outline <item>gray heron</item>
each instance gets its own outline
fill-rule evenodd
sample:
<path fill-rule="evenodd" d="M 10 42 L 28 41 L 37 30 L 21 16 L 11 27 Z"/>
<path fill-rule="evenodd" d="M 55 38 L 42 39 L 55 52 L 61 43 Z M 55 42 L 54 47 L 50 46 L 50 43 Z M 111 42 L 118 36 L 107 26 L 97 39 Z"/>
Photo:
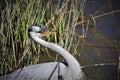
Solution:
<path fill-rule="evenodd" d="M 65 60 L 67 64 L 66 66 L 64 63 L 60 62 L 55 62 L 43 63 L 29 66 L 25 67 L 24 67 L 21 69 L 19 69 L 5 76 L 0 76 L 0 80 L 84 80 L 85 78 L 85 76 L 80 67 L 80 64 L 79 63 L 73 55 L 71 55 L 68 51 L 56 44 L 51 42 L 48 42 L 42 39 L 42 36 L 45 36 L 47 33 L 44 29 L 37 26 L 32 26 L 28 31 L 28 32 L 30 36 L 35 42 L 52 50 L 60 54 Z M 59 78 L 60 77 L 62 78 Z"/>

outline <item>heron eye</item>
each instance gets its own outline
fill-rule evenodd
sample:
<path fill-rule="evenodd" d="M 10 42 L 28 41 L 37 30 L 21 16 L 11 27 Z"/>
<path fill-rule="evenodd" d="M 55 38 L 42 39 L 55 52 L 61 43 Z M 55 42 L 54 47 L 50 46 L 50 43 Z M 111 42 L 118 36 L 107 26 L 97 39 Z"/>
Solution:
<path fill-rule="evenodd" d="M 43 31 L 39 30 L 41 31 L 38 30 L 32 30 L 33 32 L 40 33 Z"/>
<path fill-rule="evenodd" d="M 37 32 L 39 31 L 33 30 L 33 32 Z"/>

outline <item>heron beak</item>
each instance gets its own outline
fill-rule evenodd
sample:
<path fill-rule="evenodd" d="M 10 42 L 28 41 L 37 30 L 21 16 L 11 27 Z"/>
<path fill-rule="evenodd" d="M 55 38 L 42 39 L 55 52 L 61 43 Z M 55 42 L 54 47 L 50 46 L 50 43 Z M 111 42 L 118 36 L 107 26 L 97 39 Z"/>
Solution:
<path fill-rule="evenodd" d="M 49 32 L 49 29 L 43 28 L 38 32 L 44 35 L 49 35 L 53 32 Z"/>
<path fill-rule="evenodd" d="M 46 35 L 50 35 L 52 33 L 50 32 L 42 32 L 42 34 Z"/>

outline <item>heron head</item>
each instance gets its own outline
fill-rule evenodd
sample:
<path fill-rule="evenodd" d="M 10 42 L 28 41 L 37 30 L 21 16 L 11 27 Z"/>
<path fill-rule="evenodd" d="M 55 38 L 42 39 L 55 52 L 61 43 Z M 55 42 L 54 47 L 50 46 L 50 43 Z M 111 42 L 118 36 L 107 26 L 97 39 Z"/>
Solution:
<path fill-rule="evenodd" d="M 47 29 L 36 26 L 32 26 L 32 27 L 28 29 L 28 32 L 30 36 L 42 37 L 43 36 L 50 34 L 50 32 L 46 32 Z"/>

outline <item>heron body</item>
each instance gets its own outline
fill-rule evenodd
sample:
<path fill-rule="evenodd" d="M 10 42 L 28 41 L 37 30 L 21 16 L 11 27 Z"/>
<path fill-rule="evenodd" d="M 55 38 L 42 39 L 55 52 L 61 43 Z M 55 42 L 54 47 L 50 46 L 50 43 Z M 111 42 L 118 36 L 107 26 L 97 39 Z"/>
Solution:
<path fill-rule="evenodd" d="M 53 71 L 57 64 L 57 62 L 51 62 L 49 63 L 45 63 L 41 64 L 33 65 L 26 67 L 22 68 L 24 69 L 19 69 L 12 73 L 7 75 L 6 78 L 6 80 L 48 80 L 48 79 Z M 55 71 L 51 77 L 51 79 L 49 80 L 57 80 L 57 78 L 58 74 L 55 73 L 58 73 L 58 66 L 55 70 Z M 60 63 L 60 71 L 64 71 L 65 67 L 66 68 L 64 64 L 62 63 Z M 61 75 L 64 75 L 65 72 L 60 72 Z M 1 80 L 4 80 L 4 76 L 3 79 L 0 79 Z M 46 70 L 45 68 L 46 66 Z"/>
<path fill-rule="evenodd" d="M 58 62 L 53 62 L 38 64 L 25 67 L 21 69 L 16 70 L 16 71 L 5 76 L 1 76 L 0 79 L 1 80 L 5 80 L 3 79 L 10 80 L 58 80 L 58 76 L 61 75 L 63 78 L 63 80 L 84 80 L 85 77 L 84 74 L 80 68 L 80 65 L 76 59 L 67 51 L 63 48 L 59 46 L 56 44 L 49 42 L 45 41 L 40 37 L 44 35 L 42 31 L 39 30 L 43 30 L 42 29 L 36 26 L 33 26 L 29 31 L 29 33 L 32 39 L 39 44 L 40 44 L 46 47 L 51 49 L 52 50 L 57 52 L 66 60 L 67 64 L 68 65 L 62 64 L 64 63 L 59 63 L 59 64 L 59 68 L 57 65 L 57 67 L 56 66 L 58 63 Z M 50 78 L 51 73 L 52 75 Z M 34 28 L 34 32 L 33 30 Z M 57 68 L 55 69 L 55 68 L 55 67 Z M 54 68 L 55 70 L 54 72 Z M 53 75 L 52 73 L 53 71 Z"/>

